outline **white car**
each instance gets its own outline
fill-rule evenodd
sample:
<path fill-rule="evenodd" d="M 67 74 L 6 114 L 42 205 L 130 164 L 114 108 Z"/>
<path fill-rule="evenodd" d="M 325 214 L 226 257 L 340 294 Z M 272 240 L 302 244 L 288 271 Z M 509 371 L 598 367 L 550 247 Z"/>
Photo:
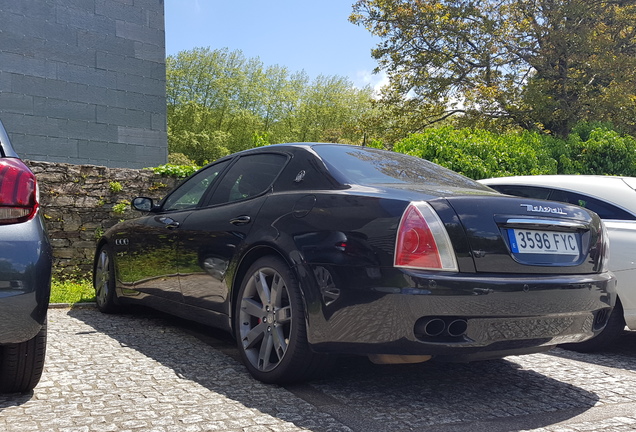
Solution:
<path fill-rule="evenodd" d="M 595 212 L 602 218 L 609 232 L 610 242 L 610 269 L 616 274 L 618 297 L 615 308 L 604 331 L 596 337 L 585 342 L 567 347 L 579 351 L 593 351 L 607 347 L 623 332 L 626 326 L 631 330 L 636 330 L 636 177 L 582 175 L 536 175 L 485 179 L 480 182 L 504 194 L 533 198 L 537 198 L 579 205 Z"/>

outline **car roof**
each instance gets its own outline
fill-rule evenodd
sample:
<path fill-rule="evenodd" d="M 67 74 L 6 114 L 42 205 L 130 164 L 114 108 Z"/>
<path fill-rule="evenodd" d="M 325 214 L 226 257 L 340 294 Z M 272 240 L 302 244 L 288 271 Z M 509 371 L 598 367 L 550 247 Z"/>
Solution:
<path fill-rule="evenodd" d="M 573 192 L 581 193 L 616 205 L 628 210 L 636 215 L 636 178 L 624 176 L 578 175 L 536 175 L 534 176 L 520 176 L 493 178 L 479 180 L 480 183 L 490 186 L 493 185 L 520 185 L 545 187 Z"/>

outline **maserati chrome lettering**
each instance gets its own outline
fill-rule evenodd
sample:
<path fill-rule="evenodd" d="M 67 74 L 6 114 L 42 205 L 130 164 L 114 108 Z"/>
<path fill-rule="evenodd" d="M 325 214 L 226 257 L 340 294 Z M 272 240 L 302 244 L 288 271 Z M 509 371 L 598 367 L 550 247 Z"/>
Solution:
<path fill-rule="evenodd" d="M 563 210 L 565 209 L 558 207 L 551 207 L 539 205 L 525 204 L 520 204 L 521 207 L 525 207 L 528 212 L 547 213 L 554 214 L 567 215 L 569 214 Z"/>

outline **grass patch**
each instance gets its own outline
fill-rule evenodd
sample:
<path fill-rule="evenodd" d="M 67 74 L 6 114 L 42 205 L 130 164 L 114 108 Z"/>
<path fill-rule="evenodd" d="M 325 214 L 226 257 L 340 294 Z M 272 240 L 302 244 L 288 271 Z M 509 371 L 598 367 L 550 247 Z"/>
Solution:
<path fill-rule="evenodd" d="M 91 302 L 95 300 L 95 292 L 91 281 L 87 279 L 74 280 L 66 279 L 62 280 L 53 278 L 51 288 L 51 294 L 50 303 L 68 303 L 70 304 L 86 302 Z"/>

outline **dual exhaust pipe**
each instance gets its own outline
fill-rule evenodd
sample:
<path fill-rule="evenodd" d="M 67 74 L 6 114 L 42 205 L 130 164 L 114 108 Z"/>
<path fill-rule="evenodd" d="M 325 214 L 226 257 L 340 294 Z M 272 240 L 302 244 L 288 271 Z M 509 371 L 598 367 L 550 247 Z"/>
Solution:
<path fill-rule="evenodd" d="M 419 338 L 423 337 L 428 338 L 440 338 L 449 337 L 456 338 L 464 336 L 468 327 L 468 323 L 466 319 L 460 318 L 422 318 L 415 323 L 415 335 Z"/>

